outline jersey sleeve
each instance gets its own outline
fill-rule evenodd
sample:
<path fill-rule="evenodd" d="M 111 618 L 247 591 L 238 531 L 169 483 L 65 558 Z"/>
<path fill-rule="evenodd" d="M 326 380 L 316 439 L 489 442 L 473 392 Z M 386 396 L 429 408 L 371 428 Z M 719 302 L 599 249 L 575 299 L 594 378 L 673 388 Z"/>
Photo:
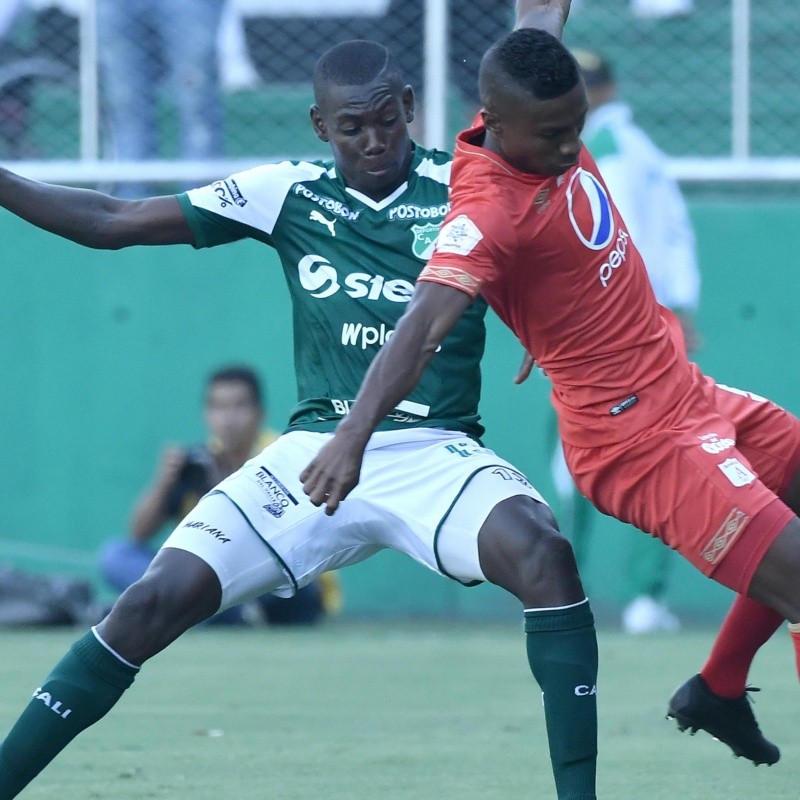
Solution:
<path fill-rule="evenodd" d="M 459 289 L 474 298 L 481 292 L 481 287 L 495 279 L 505 251 L 514 249 L 509 240 L 513 235 L 513 230 L 499 221 L 497 209 L 484 204 L 480 205 L 454 204 L 453 209 L 443 224 L 438 235 L 432 256 L 420 275 L 419 280 L 439 283 Z"/>
<path fill-rule="evenodd" d="M 194 234 L 196 248 L 212 247 L 245 238 L 253 238 L 272 245 L 272 235 L 277 224 L 286 199 L 293 187 L 304 180 L 314 180 L 326 170 L 324 165 L 311 162 L 292 162 L 288 161 L 254 168 L 179 195 L 178 199 L 188 223 Z"/>

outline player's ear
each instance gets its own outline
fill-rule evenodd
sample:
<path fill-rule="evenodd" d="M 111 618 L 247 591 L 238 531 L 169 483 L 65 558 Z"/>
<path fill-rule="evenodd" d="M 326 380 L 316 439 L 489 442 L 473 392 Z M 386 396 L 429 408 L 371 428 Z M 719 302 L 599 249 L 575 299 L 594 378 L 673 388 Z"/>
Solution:
<path fill-rule="evenodd" d="M 322 118 L 321 112 L 318 106 L 315 104 L 310 107 L 310 116 L 313 129 L 319 139 L 324 142 L 329 142 L 329 137 L 326 125 Z"/>
<path fill-rule="evenodd" d="M 484 127 L 494 135 L 498 135 L 501 131 L 501 124 L 496 114 L 486 110 L 487 109 L 482 109 L 480 113 L 483 121 Z"/>
<path fill-rule="evenodd" d="M 406 123 L 411 123 L 415 117 L 415 98 L 413 90 L 410 85 L 405 85 L 401 94 L 401 99 Z"/>

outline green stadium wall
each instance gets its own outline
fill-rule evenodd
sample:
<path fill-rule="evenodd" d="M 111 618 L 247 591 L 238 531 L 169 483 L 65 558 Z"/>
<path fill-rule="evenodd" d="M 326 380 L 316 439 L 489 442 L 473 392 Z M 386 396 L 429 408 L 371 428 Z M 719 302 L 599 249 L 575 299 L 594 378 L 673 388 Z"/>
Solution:
<path fill-rule="evenodd" d="M 0 215 L 0 442 L 0 559 L 23 568 L 96 577 L 95 554 L 103 540 L 124 534 L 131 503 L 149 479 L 164 442 L 193 442 L 203 437 L 200 407 L 204 376 L 217 365 L 230 362 L 252 362 L 266 377 L 272 426 L 281 429 L 295 400 L 288 298 L 277 260 L 269 249 L 252 241 L 198 253 L 188 247 L 136 248 L 114 253 L 91 251 L 39 231 L 4 212 Z M 725 383 L 757 391 L 800 413 L 800 313 L 799 201 L 779 202 L 739 198 L 692 201 L 703 273 L 702 308 L 698 319 L 704 342 L 698 359 L 705 371 Z M 341 572 L 346 613 L 354 615 L 430 615 L 458 618 L 512 616 L 517 603 L 493 587 L 464 589 L 391 552 Z M 547 498 L 554 495 L 549 473 L 547 380 L 536 375 L 522 388 L 512 384 L 522 353 L 514 338 L 492 317 L 485 366 L 483 412 L 489 444 L 525 471 Z M 626 537 L 641 534 L 598 514 L 584 578 L 600 616 L 612 619 L 628 597 L 623 572 Z M 722 617 L 731 593 L 696 574 L 675 555 L 667 600 L 688 620 L 711 621 Z"/>

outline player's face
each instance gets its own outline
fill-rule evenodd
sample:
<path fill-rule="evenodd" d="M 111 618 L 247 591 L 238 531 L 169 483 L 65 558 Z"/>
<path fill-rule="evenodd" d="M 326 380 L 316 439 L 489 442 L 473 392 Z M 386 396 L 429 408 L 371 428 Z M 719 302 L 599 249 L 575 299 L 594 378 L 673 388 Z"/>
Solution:
<path fill-rule="evenodd" d="M 412 147 L 407 125 L 413 120 L 413 94 L 410 87 L 399 90 L 382 79 L 363 86 L 328 86 L 319 104 L 311 109 L 312 122 L 319 138 L 330 143 L 337 170 L 348 186 L 378 201 L 389 195 L 407 179 L 412 153 Z"/>
<path fill-rule="evenodd" d="M 538 100 L 527 92 L 513 91 L 500 98 L 495 109 L 483 112 L 492 147 L 511 165 L 522 172 L 541 175 L 554 176 L 562 174 L 577 163 L 582 144 L 580 137 L 585 122 L 588 106 L 584 85 L 581 81 L 576 87 L 560 97 L 548 100 Z"/>
<path fill-rule="evenodd" d="M 262 419 L 262 410 L 255 402 L 249 385 L 240 381 L 219 381 L 212 384 L 208 390 L 205 409 L 205 418 L 212 437 L 217 446 L 224 452 L 250 450 L 258 437 Z"/>

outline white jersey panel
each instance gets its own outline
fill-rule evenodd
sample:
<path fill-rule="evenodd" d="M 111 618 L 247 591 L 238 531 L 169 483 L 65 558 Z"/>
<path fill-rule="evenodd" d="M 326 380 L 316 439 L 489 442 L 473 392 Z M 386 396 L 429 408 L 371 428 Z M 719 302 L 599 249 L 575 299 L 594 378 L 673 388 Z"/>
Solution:
<path fill-rule="evenodd" d="M 324 166 L 307 162 L 298 163 L 285 161 L 276 164 L 262 165 L 215 182 L 209 185 L 188 191 L 187 195 L 194 207 L 206 210 L 271 235 L 284 205 L 286 196 L 295 184 L 303 180 L 314 181 L 327 170 Z"/>

